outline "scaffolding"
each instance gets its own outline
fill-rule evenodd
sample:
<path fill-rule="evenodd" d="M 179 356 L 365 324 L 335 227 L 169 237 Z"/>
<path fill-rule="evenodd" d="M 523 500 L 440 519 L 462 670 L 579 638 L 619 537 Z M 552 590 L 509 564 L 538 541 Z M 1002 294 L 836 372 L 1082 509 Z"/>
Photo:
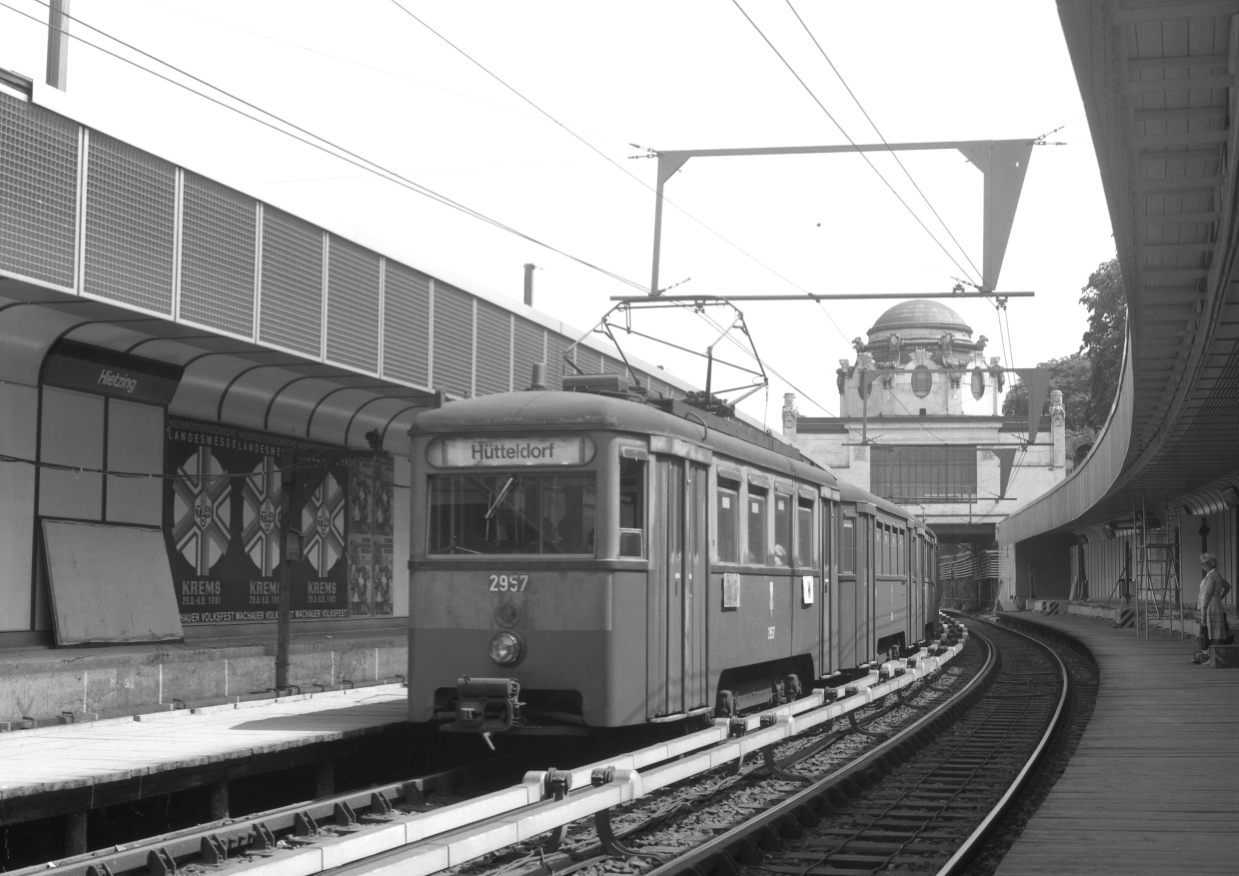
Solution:
<path fill-rule="evenodd" d="M 1133 514 L 1139 525 L 1135 527 L 1136 552 L 1136 630 L 1138 635 L 1141 628 L 1140 609 L 1144 610 L 1144 632 L 1147 640 L 1149 620 L 1154 614 L 1159 619 L 1169 619 L 1172 635 L 1177 629 L 1181 639 L 1185 635 L 1182 598 L 1180 538 L 1176 514 L 1163 512 L 1155 522 L 1161 525 L 1152 528 L 1143 496 L 1139 515 Z"/>

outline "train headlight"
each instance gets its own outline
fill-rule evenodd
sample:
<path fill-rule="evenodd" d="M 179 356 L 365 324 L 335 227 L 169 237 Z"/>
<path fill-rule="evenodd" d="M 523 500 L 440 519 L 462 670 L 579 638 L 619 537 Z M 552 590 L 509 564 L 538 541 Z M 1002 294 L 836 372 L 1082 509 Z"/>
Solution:
<path fill-rule="evenodd" d="M 502 631 L 495 634 L 490 641 L 489 650 L 490 657 L 498 666 L 512 666 L 520 662 L 524 655 L 524 643 L 516 633 L 509 631 Z"/>

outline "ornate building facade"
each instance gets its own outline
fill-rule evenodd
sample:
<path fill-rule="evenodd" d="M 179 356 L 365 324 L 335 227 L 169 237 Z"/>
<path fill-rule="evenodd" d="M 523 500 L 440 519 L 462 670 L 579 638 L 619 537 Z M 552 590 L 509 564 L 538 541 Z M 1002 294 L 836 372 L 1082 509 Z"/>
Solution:
<path fill-rule="evenodd" d="M 783 436 L 843 479 L 905 506 L 935 529 L 941 545 L 941 571 L 948 597 L 985 603 L 994 600 L 1000 574 L 995 532 L 996 523 L 1067 476 L 1065 416 L 1060 393 L 1051 393 L 1050 417 L 1006 419 L 1001 411 L 1011 375 L 998 356 L 987 355 L 987 337 L 977 335 L 951 307 L 927 298 L 898 303 L 880 316 L 868 332 L 868 340 L 854 339 L 855 356 L 841 362 L 836 372 L 840 417 L 803 417 L 796 411 L 794 395 L 785 396 Z"/>

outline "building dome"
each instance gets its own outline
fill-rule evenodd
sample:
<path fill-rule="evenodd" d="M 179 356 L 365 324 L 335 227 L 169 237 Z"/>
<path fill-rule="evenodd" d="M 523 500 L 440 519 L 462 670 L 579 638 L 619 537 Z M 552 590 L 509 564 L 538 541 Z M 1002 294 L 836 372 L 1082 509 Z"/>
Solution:
<path fill-rule="evenodd" d="M 952 308 L 933 299 L 912 299 L 895 305 L 882 314 L 868 331 L 871 341 L 877 340 L 874 335 L 880 333 L 883 338 L 896 331 L 905 339 L 923 336 L 936 338 L 944 331 L 949 331 L 956 335 L 971 338 L 972 330 Z"/>

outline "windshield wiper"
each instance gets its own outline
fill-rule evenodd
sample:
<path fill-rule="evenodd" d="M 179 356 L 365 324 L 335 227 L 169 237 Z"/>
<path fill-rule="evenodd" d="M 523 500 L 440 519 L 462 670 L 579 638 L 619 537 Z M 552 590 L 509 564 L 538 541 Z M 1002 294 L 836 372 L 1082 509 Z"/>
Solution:
<path fill-rule="evenodd" d="M 498 507 L 510 490 L 514 483 L 515 478 L 510 476 L 498 495 L 490 505 L 484 517 L 487 520 L 491 519 L 497 511 Z"/>

